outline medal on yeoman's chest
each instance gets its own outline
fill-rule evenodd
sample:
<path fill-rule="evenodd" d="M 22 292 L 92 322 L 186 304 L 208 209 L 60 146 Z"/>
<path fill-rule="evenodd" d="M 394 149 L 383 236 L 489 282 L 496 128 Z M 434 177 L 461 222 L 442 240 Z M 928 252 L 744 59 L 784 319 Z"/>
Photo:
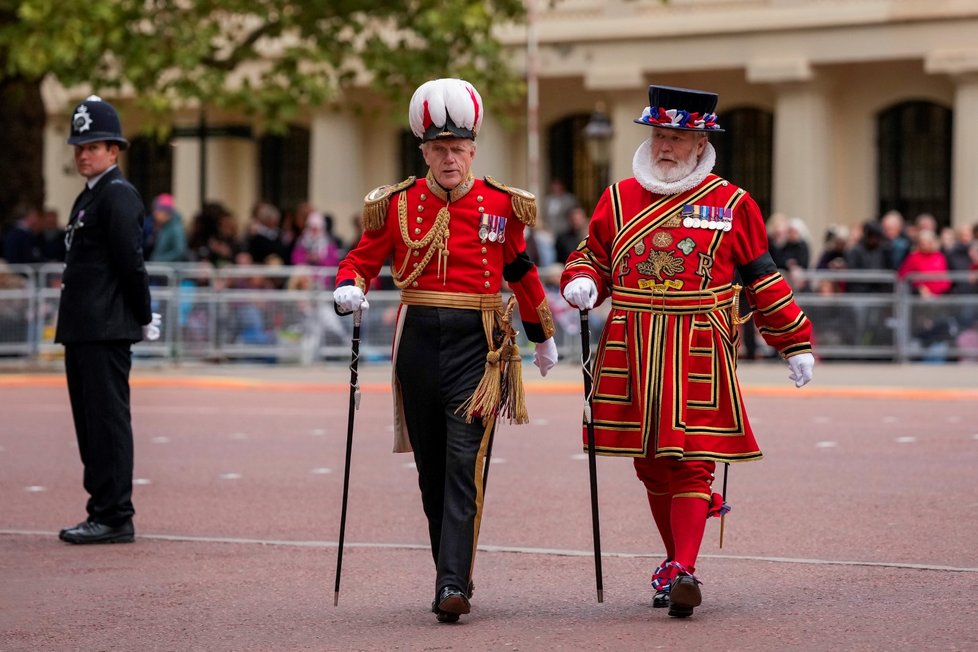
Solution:
<path fill-rule="evenodd" d="M 656 248 L 665 248 L 672 244 L 673 238 L 670 234 L 662 231 L 658 231 L 653 234 L 652 243 Z"/>

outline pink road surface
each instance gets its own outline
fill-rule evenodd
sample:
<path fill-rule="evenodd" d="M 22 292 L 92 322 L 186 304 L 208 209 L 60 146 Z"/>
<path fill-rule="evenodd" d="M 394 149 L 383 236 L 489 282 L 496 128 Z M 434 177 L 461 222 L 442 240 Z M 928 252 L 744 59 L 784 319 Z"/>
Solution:
<path fill-rule="evenodd" d="M 582 384 L 579 367 L 564 361 L 546 380 L 525 364 L 531 424 L 497 431 L 475 576 L 474 611 L 457 625 L 438 625 L 429 610 L 434 574 L 411 456 L 392 454 L 390 368 L 383 364 L 363 365 L 361 410 L 357 413 L 340 603 L 333 606 L 350 372 L 342 363 L 302 369 L 266 366 L 136 367 L 132 382 L 136 456 L 136 541 L 133 545 L 71 546 L 57 540 L 57 529 L 83 520 L 85 498 L 63 376 L 56 368 L 0 373 L 0 650 L 698 650 L 978 650 L 978 529 L 972 516 L 978 511 L 978 366 L 817 365 L 813 384 L 797 391 L 782 363 L 743 363 L 741 371 L 750 417 L 766 459 L 731 467 L 724 549 L 718 549 L 718 520 L 710 520 L 698 568 L 705 601 L 690 620 L 676 620 L 650 606 L 649 574 L 664 555 L 629 460 L 598 459 L 605 602 L 596 602 L 587 467 L 580 436 Z"/>

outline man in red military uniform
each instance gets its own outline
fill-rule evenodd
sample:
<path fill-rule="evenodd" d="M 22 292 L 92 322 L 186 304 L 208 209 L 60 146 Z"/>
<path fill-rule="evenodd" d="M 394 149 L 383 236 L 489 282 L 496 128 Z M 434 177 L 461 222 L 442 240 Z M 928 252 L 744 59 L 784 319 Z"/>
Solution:
<path fill-rule="evenodd" d="M 812 378 L 811 326 L 768 253 L 764 218 L 748 192 L 711 173 L 716 156 L 707 134 L 720 131 L 715 112 L 717 94 L 655 85 L 649 87 L 650 104 L 635 122 L 653 127 L 651 136 L 640 145 L 633 159 L 633 176 L 607 188 L 596 206 L 587 237 L 568 259 L 560 282 L 564 298 L 579 309 L 587 310 L 610 297 L 612 305 L 596 355 L 592 410 L 597 454 L 633 457 L 637 475 L 646 487 L 652 515 L 664 543 L 667 558 L 653 574 L 654 607 L 669 607 L 670 616 L 688 617 L 701 602 L 701 593 L 694 569 L 708 516 L 724 512 L 722 497 L 711 492 L 716 462 L 751 461 L 762 457 L 747 419 L 735 371 L 738 340 L 737 274 L 745 287 L 763 338 L 787 360 L 791 378 L 799 388 Z"/>
<path fill-rule="evenodd" d="M 543 376 L 557 362 L 553 320 L 536 268 L 525 253 L 524 226 L 534 226 L 537 208 L 532 194 L 505 185 L 491 178 L 477 179 L 470 173 L 484 112 L 481 97 L 472 85 L 460 79 L 437 79 L 418 87 L 410 103 L 410 122 L 430 171 L 424 179 L 411 178 L 394 185 L 380 187 L 367 195 L 364 211 L 364 234 L 356 247 L 339 264 L 334 300 L 340 313 L 367 309 L 367 286 L 388 259 L 401 299 L 394 344 L 395 452 L 413 451 L 436 570 L 435 599 L 431 607 L 440 622 L 455 622 L 470 611 L 471 579 L 483 502 L 483 466 L 496 419 L 501 414 L 520 424 L 527 422 L 519 368 L 520 360 L 510 319 L 512 310 L 503 308 L 501 292 L 504 280 L 512 289 L 526 336 L 536 344 L 535 362 Z"/>

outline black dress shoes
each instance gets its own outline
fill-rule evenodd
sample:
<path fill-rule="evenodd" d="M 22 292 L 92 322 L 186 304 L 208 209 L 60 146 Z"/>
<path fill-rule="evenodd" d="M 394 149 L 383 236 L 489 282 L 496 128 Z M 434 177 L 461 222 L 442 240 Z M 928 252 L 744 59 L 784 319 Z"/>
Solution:
<path fill-rule="evenodd" d="M 673 617 L 684 618 L 692 615 L 695 607 L 699 606 L 703 600 L 699 586 L 700 582 L 693 576 L 688 574 L 679 574 L 672 582 L 669 594 L 669 608 L 668 615 Z"/>
<path fill-rule="evenodd" d="M 74 544 L 123 543 L 134 542 L 134 529 L 131 519 L 117 526 L 112 526 L 90 521 L 83 522 L 72 528 L 66 528 L 59 533 L 59 538 L 63 541 Z"/>
<path fill-rule="evenodd" d="M 78 525 L 71 526 L 64 528 L 59 531 L 59 539 L 64 540 L 64 536 L 69 530 L 73 530 L 81 527 L 87 524 L 89 521 L 86 520 L 77 524 Z"/>
<path fill-rule="evenodd" d="M 453 623 L 458 621 L 461 615 L 470 613 L 470 604 L 466 593 L 455 587 L 445 587 L 439 593 L 438 597 L 432 606 L 432 611 L 436 613 L 438 622 L 447 623 Z"/>

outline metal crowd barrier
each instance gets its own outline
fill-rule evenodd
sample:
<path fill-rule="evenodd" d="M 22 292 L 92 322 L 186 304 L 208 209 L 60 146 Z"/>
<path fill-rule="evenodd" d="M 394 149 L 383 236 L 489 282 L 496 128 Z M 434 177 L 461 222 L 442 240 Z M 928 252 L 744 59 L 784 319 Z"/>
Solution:
<path fill-rule="evenodd" d="M 352 319 L 334 314 L 332 300 L 333 268 L 238 266 L 214 268 L 207 264 L 149 264 L 154 311 L 163 314 L 162 338 L 156 342 L 141 342 L 133 348 L 137 359 L 174 361 L 247 361 L 306 365 L 321 361 L 349 362 Z M 789 276 L 797 300 L 814 324 L 816 353 L 823 359 L 911 361 L 978 361 L 978 279 L 969 271 L 939 275 L 954 282 L 953 292 L 928 298 L 912 292 L 911 284 L 928 276 L 914 275 L 900 281 L 892 271 L 864 272 L 827 269 Z M 61 263 L 37 266 L 8 266 L 0 270 L 0 356 L 42 361 L 59 359 L 63 348 L 53 342 L 60 289 Z M 386 269 L 370 293 L 370 308 L 364 315 L 360 352 L 363 360 L 389 360 L 399 296 Z M 562 361 L 580 363 L 579 314 L 562 300 L 556 287 L 547 288 L 558 330 L 557 341 Z M 608 308 L 607 303 L 591 314 L 592 345 L 596 345 Z M 761 356 L 775 354 L 758 338 Z M 528 356 L 533 350 L 524 337 L 521 348 Z"/>

